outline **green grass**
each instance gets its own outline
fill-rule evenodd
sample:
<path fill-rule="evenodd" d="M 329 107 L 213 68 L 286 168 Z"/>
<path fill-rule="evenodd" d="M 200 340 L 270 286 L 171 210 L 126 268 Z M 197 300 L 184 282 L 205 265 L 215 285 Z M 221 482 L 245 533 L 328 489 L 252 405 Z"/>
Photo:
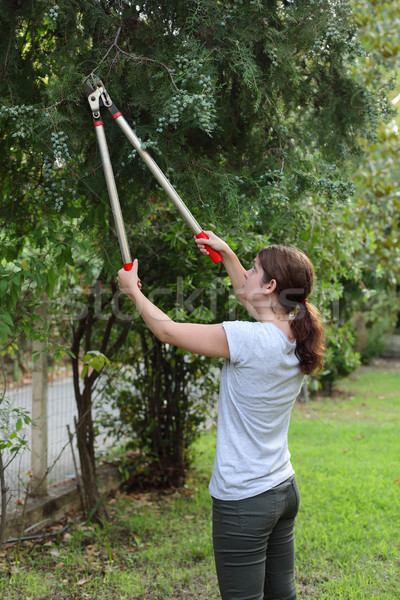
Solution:
<path fill-rule="evenodd" d="M 296 561 L 299 600 L 399 600 L 400 596 L 400 440 L 398 429 L 400 418 L 400 374 L 380 369 L 362 369 L 342 385 L 333 398 L 312 400 L 309 406 L 297 405 L 292 416 L 289 442 L 301 494 L 301 505 L 296 528 Z M 15 547 L 9 546 L 1 553 L 0 576 L 0 597 L 5 600 L 53 599 L 146 600 L 211 600 L 219 598 L 212 553 L 211 530 L 211 503 L 207 488 L 213 457 L 215 433 L 202 435 L 198 443 L 196 464 L 184 489 L 166 495 L 151 493 L 121 494 L 109 502 L 110 522 L 103 531 L 93 526 L 75 525 L 64 535 L 44 545 L 24 544 L 17 562 L 14 555 Z"/>
<path fill-rule="evenodd" d="M 363 369 L 343 384 L 341 392 L 331 399 L 323 399 L 310 403 L 310 407 L 297 407 L 294 413 L 290 433 L 290 445 L 294 467 L 301 492 L 301 508 L 297 523 L 297 568 L 300 598 L 359 600 L 375 598 L 381 600 L 395 600 L 400 598 L 400 445 L 399 427 L 400 407 L 400 374 Z"/>

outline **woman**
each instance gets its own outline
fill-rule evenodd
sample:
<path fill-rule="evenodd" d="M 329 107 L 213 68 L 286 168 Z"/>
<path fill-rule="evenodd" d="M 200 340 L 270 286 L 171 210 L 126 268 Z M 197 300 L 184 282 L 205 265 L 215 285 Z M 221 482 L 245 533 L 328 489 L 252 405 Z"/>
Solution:
<path fill-rule="evenodd" d="M 118 280 L 121 291 L 131 298 L 151 331 L 162 341 L 204 356 L 227 358 L 221 375 L 216 454 L 209 488 L 213 501 L 213 545 L 219 586 L 222 600 L 296 600 L 294 572 L 294 524 L 299 505 L 299 494 L 288 450 L 287 437 L 291 409 L 300 390 L 304 375 L 322 367 L 324 347 L 324 333 L 319 311 L 307 301 L 315 280 L 314 268 L 306 255 L 298 249 L 284 246 L 269 246 L 260 250 L 251 269 L 246 271 L 235 254 L 225 242 L 208 230 L 209 239 L 195 240 L 201 252 L 207 255 L 209 246 L 220 253 L 236 294 L 255 321 L 249 322 L 231 321 L 211 325 L 174 322 L 141 293 L 137 260 L 131 272 L 119 271 Z"/>

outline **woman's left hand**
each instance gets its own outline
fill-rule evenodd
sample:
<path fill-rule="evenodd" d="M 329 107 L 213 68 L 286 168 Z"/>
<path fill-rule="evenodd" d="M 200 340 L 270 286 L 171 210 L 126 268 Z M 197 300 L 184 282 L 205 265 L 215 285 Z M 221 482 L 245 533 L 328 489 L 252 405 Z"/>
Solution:
<path fill-rule="evenodd" d="M 142 286 L 140 278 L 138 276 L 138 261 L 136 258 L 133 263 L 132 269 L 129 271 L 125 271 L 123 268 L 118 271 L 118 275 L 117 279 L 120 290 L 122 293 L 127 295 L 134 294 L 138 289 L 140 290 Z"/>

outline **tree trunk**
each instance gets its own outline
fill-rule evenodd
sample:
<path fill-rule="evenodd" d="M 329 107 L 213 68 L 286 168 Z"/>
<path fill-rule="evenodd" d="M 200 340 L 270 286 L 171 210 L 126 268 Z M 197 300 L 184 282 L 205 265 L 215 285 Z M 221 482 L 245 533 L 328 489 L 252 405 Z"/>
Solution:
<path fill-rule="evenodd" d="M 107 512 L 103 501 L 100 495 L 97 484 L 94 451 L 94 432 L 91 407 L 91 389 L 85 385 L 78 404 L 78 411 L 79 417 L 76 428 L 77 430 L 77 440 L 80 459 L 85 506 L 87 511 L 87 517 L 91 520 L 100 523 L 107 519 Z"/>
<path fill-rule="evenodd" d="M 77 441 L 80 460 L 85 507 L 89 518 L 101 523 L 107 519 L 107 512 L 97 486 L 94 447 L 95 437 L 92 414 L 92 393 L 96 380 L 101 372 L 93 371 L 84 378 L 84 388 L 81 392 L 80 383 L 79 363 L 81 351 L 87 353 L 97 344 L 101 352 L 110 359 L 117 353 L 126 340 L 130 326 L 130 322 L 125 322 L 115 340 L 111 334 L 117 322 L 116 316 L 113 312 L 99 335 L 99 318 L 95 315 L 98 308 L 94 305 L 98 300 L 99 286 L 94 286 L 87 300 L 87 313 L 80 321 L 77 329 L 73 329 L 73 342 L 71 346 L 74 390 L 78 413 L 78 421 L 76 425 Z M 111 291 L 107 297 L 102 299 L 101 307 L 104 308 L 112 303 L 116 290 L 116 285 L 113 281 L 110 285 Z"/>
<path fill-rule="evenodd" d="M 107 513 L 104 505 L 101 501 L 96 478 L 94 447 L 94 432 L 91 407 L 91 387 L 92 383 L 90 379 L 86 377 L 83 392 L 80 388 L 79 357 L 79 351 L 82 339 L 87 332 L 88 324 L 86 319 L 82 319 L 77 330 L 74 331 L 73 342 L 71 349 L 74 355 L 72 359 L 73 377 L 75 397 L 78 411 L 78 420 L 76 427 L 77 442 L 81 467 L 82 485 L 84 493 L 84 500 L 87 517 L 101 524 L 107 517 Z"/>

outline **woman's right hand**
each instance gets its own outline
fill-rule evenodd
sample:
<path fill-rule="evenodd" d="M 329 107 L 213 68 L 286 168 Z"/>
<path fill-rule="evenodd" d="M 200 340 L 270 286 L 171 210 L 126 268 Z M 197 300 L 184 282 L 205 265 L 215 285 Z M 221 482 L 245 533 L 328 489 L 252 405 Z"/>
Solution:
<path fill-rule="evenodd" d="M 224 256 L 230 249 L 227 243 L 217 236 L 211 231 L 205 230 L 204 232 L 206 233 L 209 239 L 203 238 L 197 238 L 194 236 L 195 241 L 199 249 L 202 254 L 207 255 L 209 254 L 207 248 L 208 245 L 214 250 L 220 253 Z"/>

